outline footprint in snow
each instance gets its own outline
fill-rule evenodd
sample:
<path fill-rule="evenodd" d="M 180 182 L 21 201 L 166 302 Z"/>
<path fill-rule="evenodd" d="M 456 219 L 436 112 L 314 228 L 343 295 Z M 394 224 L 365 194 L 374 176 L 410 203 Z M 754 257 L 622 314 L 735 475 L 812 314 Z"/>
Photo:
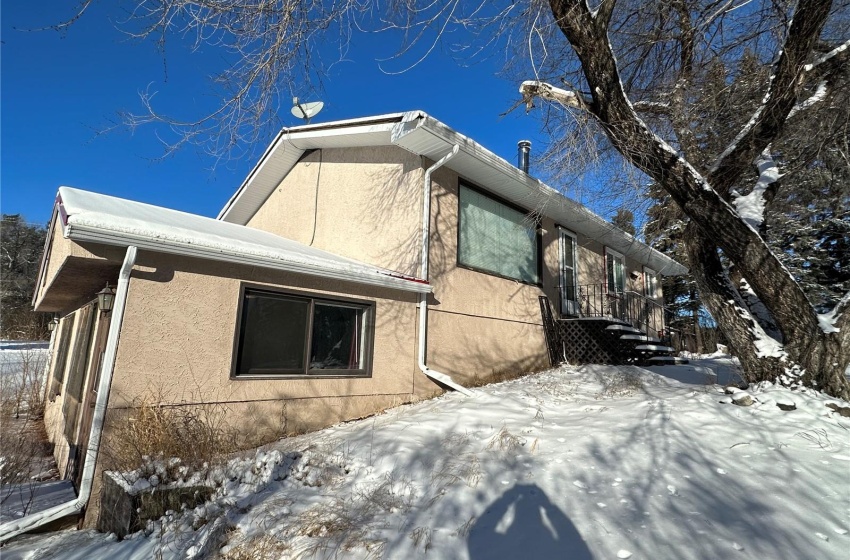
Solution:
<path fill-rule="evenodd" d="M 573 485 L 581 489 L 587 489 L 587 485 L 580 481 L 579 480 L 575 480 L 574 482 L 573 480 Z"/>
<path fill-rule="evenodd" d="M 838 534 L 843 535 L 847 534 L 849 532 L 845 529 L 841 528 L 834 528 L 833 531 Z"/>
<path fill-rule="evenodd" d="M 721 468 L 717 468 L 716 471 L 719 474 L 723 475 L 728 474 L 726 473 L 728 472 Z"/>
<path fill-rule="evenodd" d="M 732 545 L 735 550 L 742 551 L 744 550 L 744 547 L 738 543 L 737 542 L 733 542 Z"/>
<path fill-rule="evenodd" d="M 622 549 L 617 552 L 617 558 L 622 559 L 627 559 L 631 557 L 632 553 L 626 549 Z"/>
<path fill-rule="evenodd" d="M 819 538 L 823 540 L 828 542 L 829 541 L 829 537 L 823 533 L 817 532 L 814 534 Z"/>
<path fill-rule="evenodd" d="M 673 496 L 677 495 L 677 491 L 675 486 L 671 485 L 668 485 L 667 488 L 668 491 L 671 496 Z"/>

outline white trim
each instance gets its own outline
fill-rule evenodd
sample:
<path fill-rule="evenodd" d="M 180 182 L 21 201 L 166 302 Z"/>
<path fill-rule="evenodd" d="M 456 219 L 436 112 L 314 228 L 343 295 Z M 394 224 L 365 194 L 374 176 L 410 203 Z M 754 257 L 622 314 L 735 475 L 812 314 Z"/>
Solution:
<path fill-rule="evenodd" d="M 644 265 L 643 270 L 643 295 L 653 300 L 658 299 L 657 293 L 659 284 L 659 280 L 657 271 Z M 655 280 L 655 289 L 654 293 L 650 294 L 648 289 L 647 280 L 647 276 L 652 276 Z"/>
<path fill-rule="evenodd" d="M 525 173 L 481 145 L 421 111 L 406 112 L 283 129 L 244 182 L 218 215 L 220 219 L 244 224 L 262 204 L 270 193 L 290 172 L 305 150 L 325 147 L 398 146 L 412 153 L 435 161 L 454 146 L 459 146 L 459 154 L 448 166 L 460 175 L 496 195 L 522 207 L 534 208 L 558 223 L 569 223 L 576 232 L 607 246 L 613 245 L 642 264 L 649 264 L 663 275 L 687 274 L 687 268 L 616 227 L 584 206 L 564 196 L 556 190 Z M 372 134 L 379 129 L 385 131 L 378 135 Z M 274 160 L 274 165 L 266 165 L 269 160 Z"/>
<path fill-rule="evenodd" d="M 418 278 L 341 256 L 293 241 L 268 232 L 192 214 L 61 186 L 57 202 L 67 215 L 63 229 L 63 237 L 76 241 L 123 247 L 133 246 L 150 251 L 253 266 L 420 293 L 431 292 L 431 286 Z"/>
<path fill-rule="evenodd" d="M 380 271 L 376 266 L 373 271 L 365 270 L 345 270 L 302 262 L 281 260 L 251 255 L 244 255 L 237 252 L 220 250 L 137 235 L 104 231 L 97 228 L 68 224 L 66 237 L 75 241 L 96 243 L 123 247 L 133 245 L 145 250 L 156 252 L 259 267 L 303 274 L 395 289 L 416 293 L 429 293 L 433 290 L 430 284 L 417 280 L 391 276 L 389 272 Z"/>
<path fill-rule="evenodd" d="M 608 274 L 608 256 L 619 257 L 622 265 L 622 277 L 623 281 L 622 292 L 625 292 L 627 287 L 627 269 L 625 256 L 621 253 L 607 246 L 604 246 L 603 256 L 605 285 L 606 287 L 606 292 L 610 293 L 609 279 Z M 616 281 L 616 274 L 615 279 Z"/>
<path fill-rule="evenodd" d="M 475 395 L 472 391 L 456 383 L 446 374 L 430 369 L 426 363 L 426 357 L 428 317 L 427 293 L 421 293 L 418 308 L 419 313 L 417 365 L 421 372 L 431 378 L 468 396 Z M 430 235 L 430 213 L 431 177 L 432 173 L 458 154 L 458 148 L 456 144 L 452 150 L 437 161 L 425 171 L 423 182 L 423 207 L 421 273 L 422 278 L 427 280 L 429 265 Z"/>
<path fill-rule="evenodd" d="M 578 315 L 580 311 L 579 306 L 579 296 L 578 292 L 579 284 L 578 238 L 575 233 L 561 226 L 557 226 L 558 236 L 559 258 L 558 266 L 559 296 L 561 300 L 561 314 L 566 313 L 570 315 Z M 565 235 L 572 239 L 572 254 L 573 267 L 572 265 L 573 276 L 574 300 L 569 300 L 574 304 L 575 309 L 565 309 L 564 274 L 564 263 L 565 249 L 563 239 Z"/>
<path fill-rule="evenodd" d="M 137 252 L 137 248 L 130 245 L 127 249 L 122 267 L 120 271 L 113 310 L 107 337 L 91 428 L 78 496 L 75 500 L 63 503 L 33 514 L 0 525 L 0 543 L 19 535 L 61 518 L 80 513 L 86 506 L 90 497 L 112 378 L 122 322 L 127 299 L 130 275 L 134 265 Z"/>

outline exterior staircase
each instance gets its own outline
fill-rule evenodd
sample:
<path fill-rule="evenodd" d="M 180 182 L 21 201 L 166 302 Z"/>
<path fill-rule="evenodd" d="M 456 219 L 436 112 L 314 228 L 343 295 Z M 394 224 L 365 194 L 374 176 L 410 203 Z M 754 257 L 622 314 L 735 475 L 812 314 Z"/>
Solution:
<path fill-rule="evenodd" d="M 550 361 L 553 366 L 564 363 L 577 364 L 593 363 L 619 365 L 629 364 L 642 365 L 662 365 L 688 363 L 683 359 L 675 356 L 676 351 L 671 345 L 669 340 L 651 335 L 625 320 L 608 316 L 588 317 L 556 318 L 553 313 L 548 298 L 540 296 L 540 304 Z"/>

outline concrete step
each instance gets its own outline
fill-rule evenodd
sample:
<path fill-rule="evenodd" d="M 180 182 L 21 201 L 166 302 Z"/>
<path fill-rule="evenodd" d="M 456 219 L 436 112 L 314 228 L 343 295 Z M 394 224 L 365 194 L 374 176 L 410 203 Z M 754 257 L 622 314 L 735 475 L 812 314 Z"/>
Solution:
<path fill-rule="evenodd" d="M 635 350 L 641 351 L 656 352 L 674 352 L 674 348 L 667 346 L 651 344 L 644 344 L 635 346 Z"/>
<path fill-rule="evenodd" d="M 620 340 L 627 341 L 635 341 L 653 343 L 658 343 L 662 341 L 657 338 L 641 334 L 642 335 L 634 334 L 624 334 L 619 337 Z"/>
<path fill-rule="evenodd" d="M 619 324 L 613 324 L 606 327 L 606 331 L 615 331 L 625 333 L 640 334 L 644 332 L 629 325 Z"/>
<path fill-rule="evenodd" d="M 684 365 L 690 363 L 687 359 L 679 357 L 673 356 L 655 356 L 647 359 L 647 361 L 652 365 Z"/>

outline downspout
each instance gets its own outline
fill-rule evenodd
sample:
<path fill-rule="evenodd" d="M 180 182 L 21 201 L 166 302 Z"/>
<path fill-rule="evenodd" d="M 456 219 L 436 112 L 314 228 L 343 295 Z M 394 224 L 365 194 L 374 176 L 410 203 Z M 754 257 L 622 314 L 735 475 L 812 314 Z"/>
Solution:
<path fill-rule="evenodd" d="M 455 144 L 450 152 L 437 161 L 425 171 L 424 180 L 424 196 L 423 207 L 421 261 L 421 279 L 428 281 L 429 268 L 430 230 L 431 184 L 431 174 L 441 167 L 458 153 L 459 145 Z M 422 373 L 440 383 L 458 391 L 468 396 L 473 396 L 472 391 L 454 382 L 449 375 L 431 369 L 426 365 L 425 360 L 427 337 L 427 320 L 428 310 L 427 303 L 428 293 L 420 293 L 419 312 L 418 347 L 418 366 Z"/>
<path fill-rule="evenodd" d="M 122 322 L 127 299 L 129 280 L 136 258 L 137 250 L 136 246 L 129 246 L 119 275 L 113 311 L 109 327 L 91 429 L 79 491 L 76 499 L 4 524 L 0 525 L 0 544 L 11 538 L 61 518 L 79 513 L 85 508 L 90 497 L 105 416 L 108 397 L 111 384 Z"/>

